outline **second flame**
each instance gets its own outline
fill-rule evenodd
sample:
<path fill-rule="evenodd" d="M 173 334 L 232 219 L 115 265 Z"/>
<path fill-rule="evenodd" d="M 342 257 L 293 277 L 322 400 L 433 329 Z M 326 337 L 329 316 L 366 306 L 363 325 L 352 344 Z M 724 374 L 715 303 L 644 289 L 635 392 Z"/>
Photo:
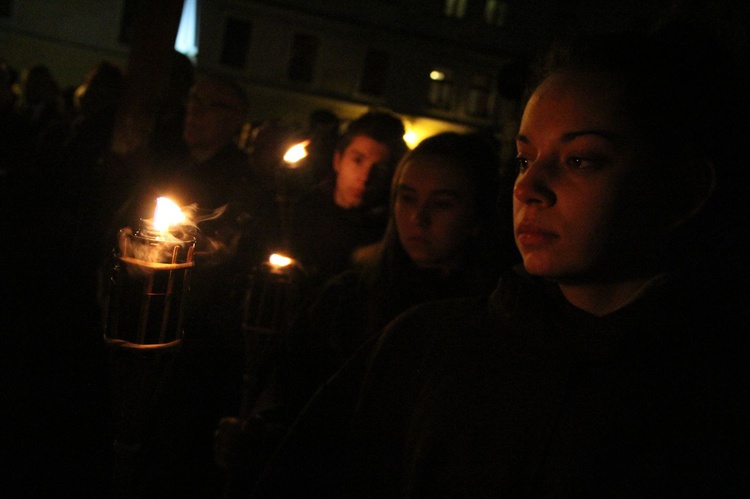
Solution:
<path fill-rule="evenodd" d="M 297 162 L 307 156 L 306 148 L 309 144 L 310 140 L 306 140 L 291 147 L 285 154 L 283 158 L 285 162 L 289 163 L 289 166 L 293 168 Z"/>

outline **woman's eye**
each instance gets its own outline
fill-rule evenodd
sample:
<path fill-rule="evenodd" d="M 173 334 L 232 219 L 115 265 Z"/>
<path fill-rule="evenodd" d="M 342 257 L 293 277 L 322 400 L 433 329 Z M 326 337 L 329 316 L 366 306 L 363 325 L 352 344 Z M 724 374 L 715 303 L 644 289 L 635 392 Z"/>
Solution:
<path fill-rule="evenodd" d="M 444 210 L 453 208 L 454 204 L 453 200 L 445 199 L 447 200 L 438 200 L 434 201 L 433 206 L 437 209 Z"/>
<path fill-rule="evenodd" d="M 519 172 L 523 172 L 528 169 L 528 159 L 519 156 L 516 159 L 518 170 Z"/>
<path fill-rule="evenodd" d="M 401 204 L 408 205 L 414 204 L 416 201 L 416 197 L 410 194 L 401 193 L 397 196 L 396 201 Z"/>
<path fill-rule="evenodd" d="M 587 170 L 595 168 L 597 166 L 597 162 L 595 160 L 579 157 L 570 157 L 565 160 L 565 164 L 570 167 L 574 169 L 581 170 Z"/>

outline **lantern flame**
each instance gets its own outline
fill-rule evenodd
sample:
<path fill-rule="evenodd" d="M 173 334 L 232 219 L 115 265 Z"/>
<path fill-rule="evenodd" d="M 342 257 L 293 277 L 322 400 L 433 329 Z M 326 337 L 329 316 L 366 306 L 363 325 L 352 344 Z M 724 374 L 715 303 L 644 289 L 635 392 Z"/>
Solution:
<path fill-rule="evenodd" d="M 167 232 L 171 226 L 182 224 L 186 220 L 186 216 L 181 210 L 179 206 L 169 199 L 165 197 L 159 197 L 156 202 L 156 206 L 154 214 L 153 227 L 163 234 Z"/>
<path fill-rule="evenodd" d="M 296 163 L 300 160 L 304 158 L 308 155 L 306 148 L 309 144 L 310 140 L 306 140 L 293 146 L 287 151 L 283 157 L 284 161 L 288 163 L 290 167 L 294 167 Z"/>
<path fill-rule="evenodd" d="M 292 259 L 282 255 L 275 253 L 269 256 L 269 263 L 273 266 L 277 268 L 282 267 L 286 267 L 292 263 Z"/>

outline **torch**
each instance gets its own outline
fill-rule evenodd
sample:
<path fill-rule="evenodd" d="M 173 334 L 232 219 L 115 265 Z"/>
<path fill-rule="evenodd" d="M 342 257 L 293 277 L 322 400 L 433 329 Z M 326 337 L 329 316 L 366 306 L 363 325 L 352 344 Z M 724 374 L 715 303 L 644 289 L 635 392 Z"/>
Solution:
<path fill-rule="evenodd" d="M 292 177 L 292 173 L 301 165 L 298 163 L 308 155 L 306 148 L 310 143 L 309 139 L 291 146 L 284 155 L 283 159 L 277 180 L 277 197 L 282 227 L 282 234 L 285 244 L 289 242 L 290 218 L 290 206 L 293 200 L 290 195 L 290 190 Z"/>
<path fill-rule="evenodd" d="M 302 268 L 297 261 L 278 253 L 273 253 L 266 261 L 254 266 L 250 271 L 242 308 L 242 327 L 245 345 L 245 369 L 243 379 L 243 398 L 241 414 L 247 417 L 262 385 L 266 364 L 281 332 L 292 313 L 294 304 L 298 301 L 299 285 Z M 289 245 L 291 223 L 290 216 L 290 207 L 293 201 L 290 191 L 292 175 L 306 156 L 309 139 L 292 146 L 287 150 L 277 171 L 277 200 L 279 208 L 283 246 L 288 249 Z"/>
<path fill-rule="evenodd" d="M 147 427 L 153 419 L 161 388 L 182 342 L 183 334 L 182 326 L 195 248 L 195 228 L 189 224 L 179 207 L 167 198 L 158 198 L 153 220 L 142 220 L 136 232 L 127 226 L 119 231 L 117 248 L 113 252 L 103 307 L 104 339 L 110 351 L 115 429 L 114 454 L 115 458 L 113 479 L 116 490 L 133 492 L 145 462 L 142 452 Z"/>
<path fill-rule="evenodd" d="M 133 349 L 156 349 L 177 347 L 182 341 L 182 324 L 190 271 L 194 264 L 193 258 L 196 240 L 192 226 L 184 225 L 186 218 L 178 206 L 169 199 L 162 197 L 157 199 L 153 221 L 142 221 L 142 226 L 134 233 L 129 227 L 121 229 L 118 236 L 118 247 L 109 281 L 108 303 L 105 309 L 105 340 L 110 346 Z"/>
<path fill-rule="evenodd" d="M 243 378 L 243 398 L 241 415 L 248 418 L 255 400 L 264 384 L 264 376 L 268 374 L 266 367 L 282 333 L 286 330 L 303 293 L 301 285 L 304 281 L 304 271 L 297 261 L 275 252 L 267 260 L 254 268 L 250 274 L 242 306 L 242 327 L 245 344 L 245 372 Z"/>

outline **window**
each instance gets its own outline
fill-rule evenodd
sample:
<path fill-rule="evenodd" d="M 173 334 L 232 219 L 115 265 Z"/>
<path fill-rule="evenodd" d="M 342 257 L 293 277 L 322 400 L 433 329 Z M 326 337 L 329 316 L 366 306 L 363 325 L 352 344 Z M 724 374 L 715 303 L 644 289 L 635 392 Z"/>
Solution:
<path fill-rule="evenodd" d="M 287 73 L 289 79 L 293 81 L 308 83 L 312 82 L 319 41 L 316 36 L 305 34 L 295 34 Z"/>
<path fill-rule="evenodd" d="M 454 17 L 459 19 L 463 18 L 466 11 L 467 5 L 468 0 L 446 0 L 445 6 L 444 13 L 446 17 Z"/>
<path fill-rule="evenodd" d="M 375 96 L 381 96 L 384 94 L 389 68 L 389 55 L 386 51 L 378 50 L 369 50 L 366 55 L 365 59 L 363 72 L 359 87 L 361 93 Z"/>
<path fill-rule="evenodd" d="M 466 104 L 466 112 L 470 115 L 480 117 L 486 117 L 490 115 L 492 103 L 492 76 L 485 74 L 475 74 L 472 79 L 472 83 L 468 93 Z"/>
<path fill-rule="evenodd" d="M 484 19 L 488 25 L 504 26 L 506 21 L 508 7 L 507 2 L 496 0 L 486 0 Z"/>
<path fill-rule="evenodd" d="M 220 60 L 221 63 L 227 66 L 240 69 L 245 67 L 251 34 L 251 24 L 249 21 L 232 18 L 228 18 L 225 23 Z"/>
<path fill-rule="evenodd" d="M 198 51 L 198 0 L 184 0 L 180 23 L 175 43 L 175 49 L 194 60 L 197 55 Z"/>
<path fill-rule="evenodd" d="M 430 82 L 428 96 L 429 103 L 431 106 L 443 109 L 448 109 L 452 108 L 454 87 L 452 71 L 444 68 L 435 68 L 430 73 Z"/>

